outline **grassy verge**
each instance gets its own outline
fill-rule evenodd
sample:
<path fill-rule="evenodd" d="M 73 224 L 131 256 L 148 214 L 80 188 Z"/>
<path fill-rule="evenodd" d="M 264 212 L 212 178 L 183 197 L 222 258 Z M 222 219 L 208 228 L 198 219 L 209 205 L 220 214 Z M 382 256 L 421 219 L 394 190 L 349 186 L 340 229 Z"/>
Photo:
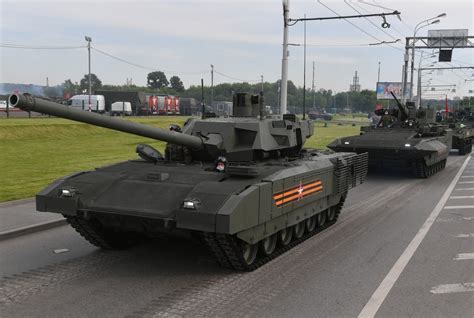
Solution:
<path fill-rule="evenodd" d="M 165 143 L 142 137 L 56 118 L 23 118 L 19 119 L 0 119 L 0 202 L 30 197 L 59 177 L 83 170 L 91 169 L 115 162 L 136 158 L 135 148 L 138 143 L 148 143 L 163 152 Z M 329 123 L 328 127 L 323 127 L 324 123 L 318 123 L 315 130 L 315 135 L 307 141 L 306 146 L 314 148 L 323 148 L 337 137 L 358 134 L 359 126 L 341 125 Z M 131 118 L 127 120 L 167 129 L 171 123 L 184 124 L 186 117 L 171 117 Z"/>

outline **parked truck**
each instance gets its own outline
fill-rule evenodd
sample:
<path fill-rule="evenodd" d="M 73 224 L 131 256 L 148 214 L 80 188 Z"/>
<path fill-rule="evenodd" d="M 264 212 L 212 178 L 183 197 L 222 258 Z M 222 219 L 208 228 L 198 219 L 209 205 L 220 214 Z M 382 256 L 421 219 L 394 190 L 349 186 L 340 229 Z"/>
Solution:
<path fill-rule="evenodd" d="M 129 116 L 133 114 L 132 107 L 130 102 L 120 101 L 118 101 L 111 104 L 110 116 L 122 115 L 126 115 Z"/>
<path fill-rule="evenodd" d="M 106 109 L 105 108 L 105 99 L 103 95 L 90 95 L 90 106 L 89 103 L 89 95 L 76 95 L 67 100 L 67 105 L 71 107 L 88 111 L 88 110 L 99 113 L 104 113 Z"/>

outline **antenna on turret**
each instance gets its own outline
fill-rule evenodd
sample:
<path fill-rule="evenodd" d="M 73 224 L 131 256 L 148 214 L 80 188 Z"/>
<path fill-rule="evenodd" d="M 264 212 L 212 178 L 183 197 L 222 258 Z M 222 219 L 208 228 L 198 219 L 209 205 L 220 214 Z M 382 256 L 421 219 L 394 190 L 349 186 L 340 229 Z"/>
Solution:
<path fill-rule="evenodd" d="M 202 78 L 201 80 L 201 99 L 202 113 L 202 117 L 200 118 L 204 119 L 205 108 L 204 99 L 204 82 Z"/>
<path fill-rule="evenodd" d="M 392 91 L 390 92 L 392 96 L 395 100 L 399 109 L 401 114 L 399 119 L 402 121 L 406 120 L 409 116 L 405 108 L 397 98 L 393 92 Z"/>

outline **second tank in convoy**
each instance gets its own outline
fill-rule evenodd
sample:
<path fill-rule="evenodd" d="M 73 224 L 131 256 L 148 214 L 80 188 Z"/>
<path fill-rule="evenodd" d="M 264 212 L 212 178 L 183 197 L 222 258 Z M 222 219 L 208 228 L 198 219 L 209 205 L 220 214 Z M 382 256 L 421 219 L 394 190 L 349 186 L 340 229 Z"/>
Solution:
<path fill-rule="evenodd" d="M 363 153 L 369 153 L 369 166 L 383 168 L 396 168 L 411 169 L 414 175 L 420 178 L 427 178 L 444 168 L 451 148 L 452 138 L 452 131 L 444 125 L 435 122 L 435 111 L 431 109 L 416 109 L 413 103 L 401 104 L 392 93 L 399 109 L 378 109 L 376 114 L 380 116 L 380 121 L 373 126 L 367 127 L 361 127 L 361 135 L 339 138 L 327 146 L 336 151 Z"/>

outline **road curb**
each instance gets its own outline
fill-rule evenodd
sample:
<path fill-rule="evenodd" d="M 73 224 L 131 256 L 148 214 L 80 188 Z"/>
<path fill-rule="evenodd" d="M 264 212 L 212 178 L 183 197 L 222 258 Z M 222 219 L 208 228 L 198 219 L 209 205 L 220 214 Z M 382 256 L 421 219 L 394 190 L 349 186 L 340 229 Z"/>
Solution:
<path fill-rule="evenodd" d="M 8 240 L 9 239 L 24 235 L 46 230 L 67 224 L 66 219 L 60 219 L 58 220 L 50 221 L 28 226 L 23 227 L 7 231 L 0 232 L 0 241 Z"/>
<path fill-rule="evenodd" d="M 13 206 L 22 204 L 26 203 L 30 203 L 35 201 L 35 199 L 33 196 L 32 198 L 28 198 L 16 200 L 10 201 L 0 202 L 0 208 Z"/>

